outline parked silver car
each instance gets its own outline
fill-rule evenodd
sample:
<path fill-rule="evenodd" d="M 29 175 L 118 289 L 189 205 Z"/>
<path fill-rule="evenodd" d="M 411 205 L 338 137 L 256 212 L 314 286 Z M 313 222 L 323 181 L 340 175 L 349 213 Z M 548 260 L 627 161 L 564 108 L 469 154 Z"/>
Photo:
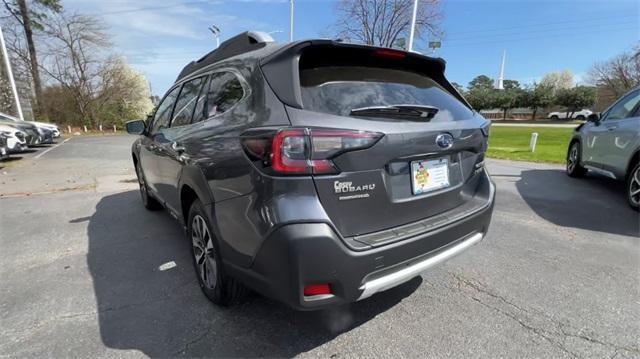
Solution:
<path fill-rule="evenodd" d="M 640 88 L 636 88 L 622 97 L 600 115 L 594 113 L 587 118 L 588 122 L 577 127 L 570 142 L 567 154 L 566 169 L 568 175 L 572 177 L 579 177 L 585 175 L 590 170 L 618 180 L 626 180 L 627 199 L 632 208 L 638 211 L 640 200 Z"/>

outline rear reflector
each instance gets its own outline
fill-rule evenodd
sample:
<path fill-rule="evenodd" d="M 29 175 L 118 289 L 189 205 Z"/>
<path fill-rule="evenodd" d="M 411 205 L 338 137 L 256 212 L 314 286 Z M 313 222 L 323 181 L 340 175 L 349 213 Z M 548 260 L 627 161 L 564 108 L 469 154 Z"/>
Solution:
<path fill-rule="evenodd" d="M 308 285 L 304 287 L 304 296 L 311 296 L 320 295 L 331 294 L 331 290 L 329 284 L 316 284 L 314 285 Z"/>

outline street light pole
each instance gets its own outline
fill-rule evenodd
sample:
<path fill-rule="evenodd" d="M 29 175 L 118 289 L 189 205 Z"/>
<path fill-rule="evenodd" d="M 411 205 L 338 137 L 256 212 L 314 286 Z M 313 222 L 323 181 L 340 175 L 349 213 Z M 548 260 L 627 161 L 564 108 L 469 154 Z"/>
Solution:
<path fill-rule="evenodd" d="M 216 49 L 219 48 L 220 44 L 219 36 L 221 31 L 220 30 L 217 26 L 213 25 L 209 28 L 209 29 L 215 37 L 216 41 Z"/>
<path fill-rule="evenodd" d="M 293 42 L 293 38 L 294 10 L 294 0 L 290 0 L 290 13 L 289 20 L 290 24 L 289 35 L 289 42 Z"/>
<path fill-rule="evenodd" d="M 8 76 L 10 84 L 14 97 L 18 113 L 18 116 L 21 121 L 24 121 L 23 113 L 21 107 L 17 90 L 13 74 L 9 57 L 4 39 L 4 36 L 2 31 L 2 27 L 0 25 L 0 45 L 2 49 L 2 54 L 4 58 Z"/>
<path fill-rule="evenodd" d="M 414 0 L 414 2 L 412 16 L 408 45 L 407 51 L 412 51 L 413 49 L 413 44 L 415 31 L 417 12 L 418 4 L 418 0 Z"/>

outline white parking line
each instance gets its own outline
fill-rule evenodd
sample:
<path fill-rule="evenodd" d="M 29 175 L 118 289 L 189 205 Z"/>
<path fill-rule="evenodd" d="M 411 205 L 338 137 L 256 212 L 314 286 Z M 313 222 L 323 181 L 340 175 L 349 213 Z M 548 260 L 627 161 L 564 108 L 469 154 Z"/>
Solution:
<path fill-rule="evenodd" d="M 39 158 L 45 154 L 70 140 L 71 140 L 72 137 L 65 139 L 64 141 L 58 144 L 57 145 L 50 148 L 49 148 L 41 153 L 35 156 L 34 159 L 38 159 Z"/>

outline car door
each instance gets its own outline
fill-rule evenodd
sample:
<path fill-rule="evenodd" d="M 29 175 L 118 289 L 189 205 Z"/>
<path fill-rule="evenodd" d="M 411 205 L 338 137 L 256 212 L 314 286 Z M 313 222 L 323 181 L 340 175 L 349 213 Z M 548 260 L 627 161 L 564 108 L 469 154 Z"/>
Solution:
<path fill-rule="evenodd" d="M 189 153 L 187 150 L 187 144 L 194 111 L 198 102 L 198 97 L 205 82 L 208 76 L 202 76 L 185 82 L 182 86 L 179 94 L 177 97 L 171 118 L 169 128 L 162 130 L 163 138 L 163 142 L 157 144 L 158 148 L 157 164 L 158 170 L 157 187 L 159 194 L 165 201 L 165 205 L 175 212 L 180 208 L 178 190 L 177 186 L 182 167 L 189 157 Z"/>
<path fill-rule="evenodd" d="M 640 105 L 640 88 L 630 93 L 612 107 L 601 120 L 601 127 L 605 127 L 602 136 L 600 151 L 601 166 L 605 169 L 612 172 L 618 176 L 624 176 L 629 158 L 635 149 L 635 140 L 640 130 L 638 127 L 639 116 L 638 118 L 637 110 Z"/>
<path fill-rule="evenodd" d="M 160 195 L 159 187 L 160 183 L 160 176 L 158 166 L 158 157 L 162 155 L 160 145 L 166 142 L 165 136 L 164 132 L 169 126 L 174 105 L 180 89 L 180 87 L 173 87 L 165 96 L 157 108 L 152 120 L 149 125 L 145 134 L 142 139 L 142 145 L 140 149 L 139 160 L 148 187 L 155 195 L 160 200 L 164 202 L 164 200 Z"/>
<path fill-rule="evenodd" d="M 628 94 L 616 102 L 605 111 L 598 122 L 588 122 L 584 125 L 583 130 L 585 136 L 584 140 L 582 157 L 584 164 L 599 168 L 610 167 L 612 156 L 619 151 L 615 151 L 615 138 L 619 132 L 619 121 L 625 119 L 633 111 L 634 107 L 637 103 L 637 97 L 640 91 L 635 91 Z"/>

